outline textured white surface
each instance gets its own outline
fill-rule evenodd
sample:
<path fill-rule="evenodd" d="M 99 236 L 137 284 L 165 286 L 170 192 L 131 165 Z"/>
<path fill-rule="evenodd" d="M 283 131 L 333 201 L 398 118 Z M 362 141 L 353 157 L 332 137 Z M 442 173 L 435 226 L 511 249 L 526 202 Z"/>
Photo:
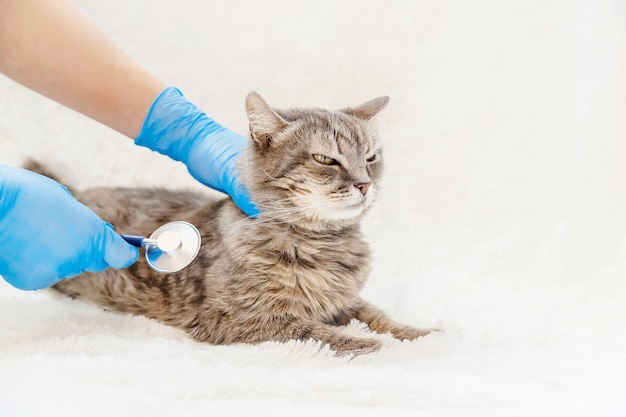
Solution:
<path fill-rule="evenodd" d="M 297 1 L 115 0 L 92 2 L 82 0 L 76 3 L 135 59 L 184 92 L 218 121 L 244 134 L 247 127 L 242 101 L 249 90 L 257 90 L 274 106 L 344 107 L 386 94 L 392 99 L 378 123 L 386 146 L 387 173 L 378 204 L 365 223 L 375 254 L 375 269 L 363 295 L 399 320 L 418 326 L 439 326 L 446 331 L 408 344 L 380 335 L 386 346 L 380 353 L 348 360 L 335 358 L 312 343 L 266 344 L 259 346 L 212 346 L 196 344 L 177 331 L 144 318 L 113 314 L 42 291 L 27 294 L 0 283 L 0 415 L 76 416 L 319 415 L 420 415 L 451 416 L 626 415 L 626 116 L 626 6 L 620 1 L 500 1 Z M 182 166 L 133 145 L 131 141 L 0 77 L 0 163 L 19 164 L 26 155 L 46 160 L 73 185 L 161 185 L 205 190 L 190 179 Z M 355 323 L 347 330 L 358 333 L 365 331 Z"/>

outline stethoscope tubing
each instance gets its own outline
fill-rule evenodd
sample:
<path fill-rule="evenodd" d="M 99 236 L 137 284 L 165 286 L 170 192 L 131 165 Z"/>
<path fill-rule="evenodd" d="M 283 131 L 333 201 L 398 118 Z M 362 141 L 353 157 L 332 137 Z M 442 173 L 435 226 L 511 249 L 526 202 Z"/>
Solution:
<path fill-rule="evenodd" d="M 144 246 L 144 242 L 146 238 L 145 236 L 133 235 L 121 234 L 123 235 L 120 235 L 125 241 L 131 245 L 139 248 Z"/>

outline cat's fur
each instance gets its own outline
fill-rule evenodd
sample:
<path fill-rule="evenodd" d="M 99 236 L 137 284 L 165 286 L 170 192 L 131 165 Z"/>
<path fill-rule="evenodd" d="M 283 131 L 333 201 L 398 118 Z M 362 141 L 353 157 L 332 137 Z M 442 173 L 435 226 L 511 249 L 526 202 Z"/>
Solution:
<path fill-rule="evenodd" d="M 180 272 L 165 275 L 151 270 L 142 258 L 128 270 L 108 270 L 97 275 L 89 273 L 62 281 L 54 287 L 61 292 L 115 311 L 143 315 L 183 329 L 198 341 L 221 344 L 315 339 L 341 354 L 373 352 L 382 346 L 378 340 L 343 335 L 336 326 L 347 325 L 352 318 L 365 323 L 374 331 L 391 334 L 398 339 L 414 339 L 429 332 L 396 323 L 358 295 L 370 271 L 370 251 L 360 231 L 359 221 L 374 199 L 380 183 L 383 162 L 381 146 L 370 119 L 386 106 L 389 98 L 381 97 L 356 107 L 333 111 L 318 109 L 273 110 L 257 93 L 249 93 L 246 103 L 252 141 L 239 161 L 239 178 L 262 211 L 257 220 L 244 215 L 229 198 L 213 201 L 192 193 L 152 189 L 97 188 L 74 193 L 77 199 L 90 207 L 102 218 L 114 224 L 118 232 L 148 235 L 162 224 L 176 220 L 187 221 L 199 227 L 203 245 L 196 260 Z M 47 174 L 46 169 L 32 162 L 26 168 Z M 337 161 L 328 165 L 316 161 L 331 161 L 314 155 L 320 155 Z"/>

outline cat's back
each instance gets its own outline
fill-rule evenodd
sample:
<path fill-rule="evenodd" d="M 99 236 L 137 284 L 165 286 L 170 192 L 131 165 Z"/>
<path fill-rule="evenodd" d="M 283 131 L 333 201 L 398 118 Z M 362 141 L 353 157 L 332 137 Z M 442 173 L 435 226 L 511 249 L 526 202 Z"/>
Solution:
<path fill-rule="evenodd" d="M 88 207 L 104 220 L 114 225 L 118 233 L 127 233 L 148 235 L 161 225 L 170 221 L 179 220 L 189 221 L 195 214 L 198 208 L 218 203 L 220 199 L 184 190 L 171 190 L 159 188 L 96 187 L 83 190 L 78 190 L 57 175 L 52 169 L 37 161 L 30 159 L 23 164 L 23 168 L 48 177 L 66 186 L 75 198 Z"/>
<path fill-rule="evenodd" d="M 113 223 L 116 228 L 127 233 L 137 233 L 148 234 L 158 227 L 165 223 L 176 220 L 188 220 L 199 207 L 209 205 L 217 200 L 202 195 L 187 191 L 175 191 L 158 188 L 113 188 L 99 187 L 73 193 L 75 197 L 90 208 L 103 219 Z M 131 228 L 136 230 L 127 230 Z"/>

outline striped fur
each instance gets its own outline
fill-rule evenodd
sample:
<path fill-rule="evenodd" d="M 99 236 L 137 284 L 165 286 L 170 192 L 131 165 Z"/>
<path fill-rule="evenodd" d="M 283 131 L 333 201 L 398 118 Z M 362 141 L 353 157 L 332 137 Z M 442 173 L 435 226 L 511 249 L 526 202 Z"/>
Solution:
<path fill-rule="evenodd" d="M 151 271 L 142 258 L 128 270 L 109 270 L 99 274 L 86 273 L 76 278 L 65 280 L 55 286 L 58 291 L 114 311 L 143 315 L 183 329 L 198 341 L 222 344 L 315 339 L 327 344 L 339 354 L 359 354 L 379 350 L 380 342 L 373 339 L 351 337 L 341 333 L 337 327 L 355 319 L 362 321 L 378 332 L 389 332 L 399 339 L 414 339 L 429 332 L 395 323 L 382 312 L 362 299 L 359 294 L 370 271 L 370 253 L 358 223 L 376 197 L 382 173 L 383 161 L 380 143 L 370 119 L 388 103 L 385 96 L 356 107 L 333 111 L 318 109 L 271 109 L 257 93 L 250 93 L 246 102 L 252 141 L 240 160 L 240 178 L 263 213 L 256 219 L 246 217 L 228 198 L 211 202 L 198 195 L 157 189 L 98 188 L 75 193 L 77 199 L 90 207 L 104 219 L 114 224 L 117 231 L 148 234 L 167 221 L 183 220 L 199 226 L 203 244 L 198 258 L 186 269 L 170 275 Z M 31 162 L 27 168 L 46 173 L 45 168 Z"/>

